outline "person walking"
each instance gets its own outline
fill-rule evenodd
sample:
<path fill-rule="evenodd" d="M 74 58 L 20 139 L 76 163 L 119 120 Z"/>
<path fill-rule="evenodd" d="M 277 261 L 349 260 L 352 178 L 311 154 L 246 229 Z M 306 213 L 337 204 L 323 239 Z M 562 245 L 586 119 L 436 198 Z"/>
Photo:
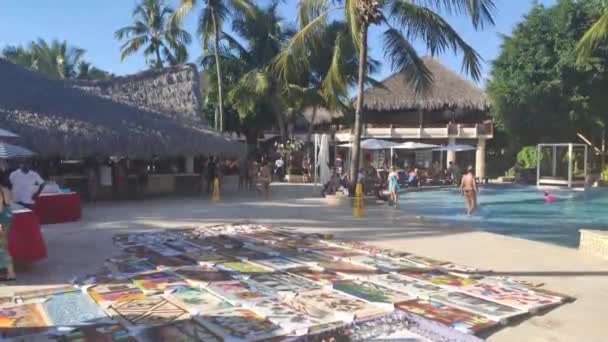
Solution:
<path fill-rule="evenodd" d="M 15 281 L 16 277 L 14 269 L 13 262 L 8 249 L 8 234 L 12 219 L 12 212 L 10 206 L 10 192 L 5 181 L 0 184 L 0 267 L 6 270 L 4 279 L 0 278 L 0 281 Z"/>
<path fill-rule="evenodd" d="M 460 188 L 464 197 L 467 209 L 467 215 L 470 217 L 477 206 L 477 187 L 473 170 L 473 166 L 468 166 L 467 173 L 463 176 L 461 181 Z"/>
<path fill-rule="evenodd" d="M 19 168 L 10 174 L 9 179 L 12 186 L 12 197 L 15 202 L 26 208 L 33 210 L 35 203 L 35 199 L 43 190 L 45 182 L 38 173 L 30 169 L 27 164 L 23 163 Z"/>
<path fill-rule="evenodd" d="M 393 202 L 396 208 L 398 205 L 398 201 L 399 197 L 398 192 L 398 175 L 394 167 L 391 167 L 391 169 L 387 179 L 388 181 L 388 188 L 390 199 L 389 204 L 390 206 Z"/>

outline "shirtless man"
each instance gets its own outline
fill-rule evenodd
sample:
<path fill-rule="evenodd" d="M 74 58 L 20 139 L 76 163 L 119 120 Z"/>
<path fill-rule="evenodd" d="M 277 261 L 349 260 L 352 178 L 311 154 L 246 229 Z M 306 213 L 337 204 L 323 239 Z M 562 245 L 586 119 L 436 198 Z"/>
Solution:
<path fill-rule="evenodd" d="M 460 188 L 464 196 L 467 207 L 467 215 L 471 216 L 473 212 L 477 205 L 477 201 L 476 196 L 477 192 L 477 188 L 474 174 L 473 173 L 473 167 L 469 166 L 467 169 L 467 173 L 462 177 Z"/>

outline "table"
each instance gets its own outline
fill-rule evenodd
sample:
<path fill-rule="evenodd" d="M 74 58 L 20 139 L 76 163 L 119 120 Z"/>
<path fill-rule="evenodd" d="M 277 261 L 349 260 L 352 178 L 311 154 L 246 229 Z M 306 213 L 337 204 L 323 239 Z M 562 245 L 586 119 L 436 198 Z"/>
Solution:
<path fill-rule="evenodd" d="M 64 193 L 42 194 L 37 198 L 34 211 L 38 216 L 41 224 L 51 224 L 78 221 L 81 217 L 81 199 L 79 194 L 74 192 L 69 193 Z"/>
<path fill-rule="evenodd" d="M 45 259 L 47 256 L 46 246 L 42 237 L 40 226 L 37 214 L 30 210 L 26 209 L 20 209 L 18 210 L 13 210 L 13 215 L 11 225 L 8 234 L 8 250 L 14 261 L 20 263 L 31 263 Z"/>

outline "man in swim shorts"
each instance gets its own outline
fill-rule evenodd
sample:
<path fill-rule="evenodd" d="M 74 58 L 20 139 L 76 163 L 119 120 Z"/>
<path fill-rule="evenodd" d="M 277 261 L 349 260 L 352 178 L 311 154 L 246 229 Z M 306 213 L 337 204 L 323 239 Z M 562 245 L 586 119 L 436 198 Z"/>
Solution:
<path fill-rule="evenodd" d="M 473 212 L 477 205 L 477 201 L 476 196 L 477 192 L 477 188 L 472 166 L 468 166 L 466 174 L 462 178 L 460 188 L 464 196 L 467 209 L 467 215 L 471 216 Z"/>

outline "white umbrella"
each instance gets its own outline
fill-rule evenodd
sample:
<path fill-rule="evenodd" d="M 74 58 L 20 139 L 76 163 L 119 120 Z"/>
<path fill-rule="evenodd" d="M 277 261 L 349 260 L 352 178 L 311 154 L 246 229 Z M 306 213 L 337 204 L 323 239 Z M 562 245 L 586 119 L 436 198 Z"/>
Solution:
<path fill-rule="evenodd" d="M 475 147 L 470 145 L 466 145 L 450 144 L 452 145 L 443 146 L 432 150 L 435 151 L 442 151 L 457 152 L 472 151 L 478 149 Z"/>
<path fill-rule="evenodd" d="M 18 137 L 18 135 L 9 131 L 5 130 L 0 128 L 0 138 L 14 138 Z"/>
<path fill-rule="evenodd" d="M 437 145 L 435 145 L 416 142 L 405 142 L 392 147 L 394 149 L 418 150 L 421 149 L 431 149 L 441 147 Z"/>
<path fill-rule="evenodd" d="M 384 140 L 376 139 L 367 139 L 362 141 L 361 142 L 361 149 L 375 150 L 388 149 L 392 148 L 397 145 L 399 144 L 394 142 Z M 352 147 L 352 143 L 346 143 L 348 144 L 342 144 L 338 146 L 345 147 Z"/>
<path fill-rule="evenodd" d="M 9 144 L 4 142 L 0 142 L 0 159 L 6 159 L 21 158 L 30 157 L 36 154 L 35 153 L 26 148 L 20 146 Z"/>
<path fill-rule="evenodd" d="M 328 182 L 330 178 L 329 159 L 329 143 L 327 134 L 323 134 L 321 137 L 320 147 L 319 156 L 318 154 L 320 179 L 321 184 L 324 184 Z"/>

